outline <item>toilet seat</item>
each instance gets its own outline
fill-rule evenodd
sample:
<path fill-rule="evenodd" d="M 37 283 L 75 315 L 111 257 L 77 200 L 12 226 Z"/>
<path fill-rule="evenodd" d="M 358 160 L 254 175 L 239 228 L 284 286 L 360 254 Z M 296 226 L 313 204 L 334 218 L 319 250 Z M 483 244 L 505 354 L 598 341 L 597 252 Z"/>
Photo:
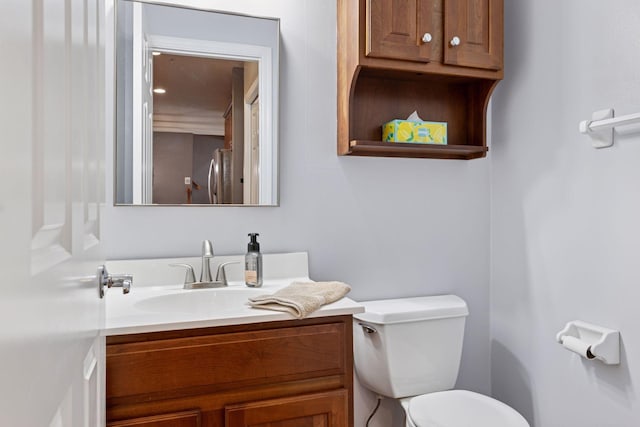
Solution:
<path fill-rule="evenodd" d="M 527 421 L 516 411 L 507 405 L 490 397 L 464 390 L 447 390 L 449 391 L 436 392 L 418 396 L 410 399 L 407 413 L 413 423 L 418 427 L 529 427 Z"/>

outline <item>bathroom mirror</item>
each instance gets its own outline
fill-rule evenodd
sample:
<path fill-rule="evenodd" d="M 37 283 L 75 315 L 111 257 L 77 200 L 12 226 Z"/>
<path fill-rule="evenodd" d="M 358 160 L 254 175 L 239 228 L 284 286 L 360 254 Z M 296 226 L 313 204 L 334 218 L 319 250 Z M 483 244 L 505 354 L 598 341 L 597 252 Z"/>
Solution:
<path fill-rule="evenodd" d="M 116 101 L 115 200 L 117 205 L 273 206 L 278 204 L 278 142 L 279 20 L 129 0 L 118 0 L 116 4 Z"/>

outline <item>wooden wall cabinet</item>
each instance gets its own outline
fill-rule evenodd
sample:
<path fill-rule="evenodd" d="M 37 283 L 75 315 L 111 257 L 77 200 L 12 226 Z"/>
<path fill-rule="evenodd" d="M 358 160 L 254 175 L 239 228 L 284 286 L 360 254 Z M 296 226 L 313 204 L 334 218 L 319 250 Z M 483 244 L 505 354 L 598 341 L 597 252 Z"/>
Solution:
<path fill-rule="evenodd" d="M 107 337 L 106 366 L 106 410 L 108 427 L 253 427 L 261 426 L 284 427 L 353 427 L 353 372 L 351 315 L 334 317 L 177 331 Z"/>
<path fill-rule="evenodd" d="M 486 156 L 486 110 L 490 96 L 498 81 L 503 78 L 503 0 L 338 0 L 338 155 L 348 155 L 468 159 Z M 406 118 L 415 109 L 424 120 L 448 122 L 448 146 L 423 144 L 382 143 L 381 125 L 389 120 Z"/>

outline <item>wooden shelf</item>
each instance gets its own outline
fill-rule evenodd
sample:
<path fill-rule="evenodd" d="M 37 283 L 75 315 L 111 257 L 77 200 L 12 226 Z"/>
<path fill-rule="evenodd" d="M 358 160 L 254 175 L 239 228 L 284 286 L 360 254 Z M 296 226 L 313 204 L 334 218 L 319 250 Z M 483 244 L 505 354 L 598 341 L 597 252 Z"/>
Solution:
<path fill-rule="evenodd" d="M 462 145 L 442 145 L 406 143 L 393 143 L 377 141 L 359 140 L 352 140 L 347 155 L 391 157 L 428 158 L 469 160 L 478 158 L 485 157 L 488 148 L 484 146 Z"/>
<path fill-rule="evenodd" d="M 412 73 L 402 73 L 395 71 L 388 74 L 381 70 L 373 70 L 362 67 L 354 80 L 348 101 L 349 108 L 344 110 L 349 115 L 349 123 L 339 135 L 345 139 L 339 140 L 339 154 L 345 155 L 427 158 L 469 160 L 486 156 L 486 110 L 489 96 L 497 81 L 493 80 L 428 75 L 416 76 Z M 446 122 L 448 126 L 448 141 L 457 143 L 444 146 L 424 144 L 390 143 L 382 142 L 382 125 L 389 121 L 409 116 L 413 111 L 417 111 L 425 120 L 437 122 Z"/>
<path fill-rule="evenodd" d="M 488 150 L 486 146 L 487 108 L 492 91 L 503 77 L 503 23 L 503 0 L 474 0 L 472 8 L 462 0 L 390 0 L 386 1 L 338 0 L 338 123 L 337 154 L 344 155 L 451 159 L 467 160 L 485 157 Z M 455 145 L 441 146 L 382 142 L 382 126 L 391 120 L 407 118 L 415 110 L 424 121 L 447 123 L 447 140 Z M 449 44 L 454 37 L 461 36 L 463 40 L 455 49 Z M 427 32 L 433 39 L 422 43 L 422 38 Z"/>

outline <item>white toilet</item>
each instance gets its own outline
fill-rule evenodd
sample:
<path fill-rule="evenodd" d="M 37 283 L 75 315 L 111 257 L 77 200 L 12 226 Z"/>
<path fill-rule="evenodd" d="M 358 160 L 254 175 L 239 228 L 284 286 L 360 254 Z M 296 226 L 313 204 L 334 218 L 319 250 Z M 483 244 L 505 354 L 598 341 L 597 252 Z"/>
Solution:
<path fill-rule="evenodd" d="M 354 315 L 354 362 L 357 375 L 363 386 L 382 396 L 399 399 L 406 413 L 406 427 L 529 427 L 527 421 L 517 412 L 505 404 L 487 396 L 465 390 L 451 390 L 456 382 L 462 352 L 465 318 L 468 314 L 467 304 L 460 298 L 453 295 L 434 296 L 362 302 L 366 312 Z"/>

